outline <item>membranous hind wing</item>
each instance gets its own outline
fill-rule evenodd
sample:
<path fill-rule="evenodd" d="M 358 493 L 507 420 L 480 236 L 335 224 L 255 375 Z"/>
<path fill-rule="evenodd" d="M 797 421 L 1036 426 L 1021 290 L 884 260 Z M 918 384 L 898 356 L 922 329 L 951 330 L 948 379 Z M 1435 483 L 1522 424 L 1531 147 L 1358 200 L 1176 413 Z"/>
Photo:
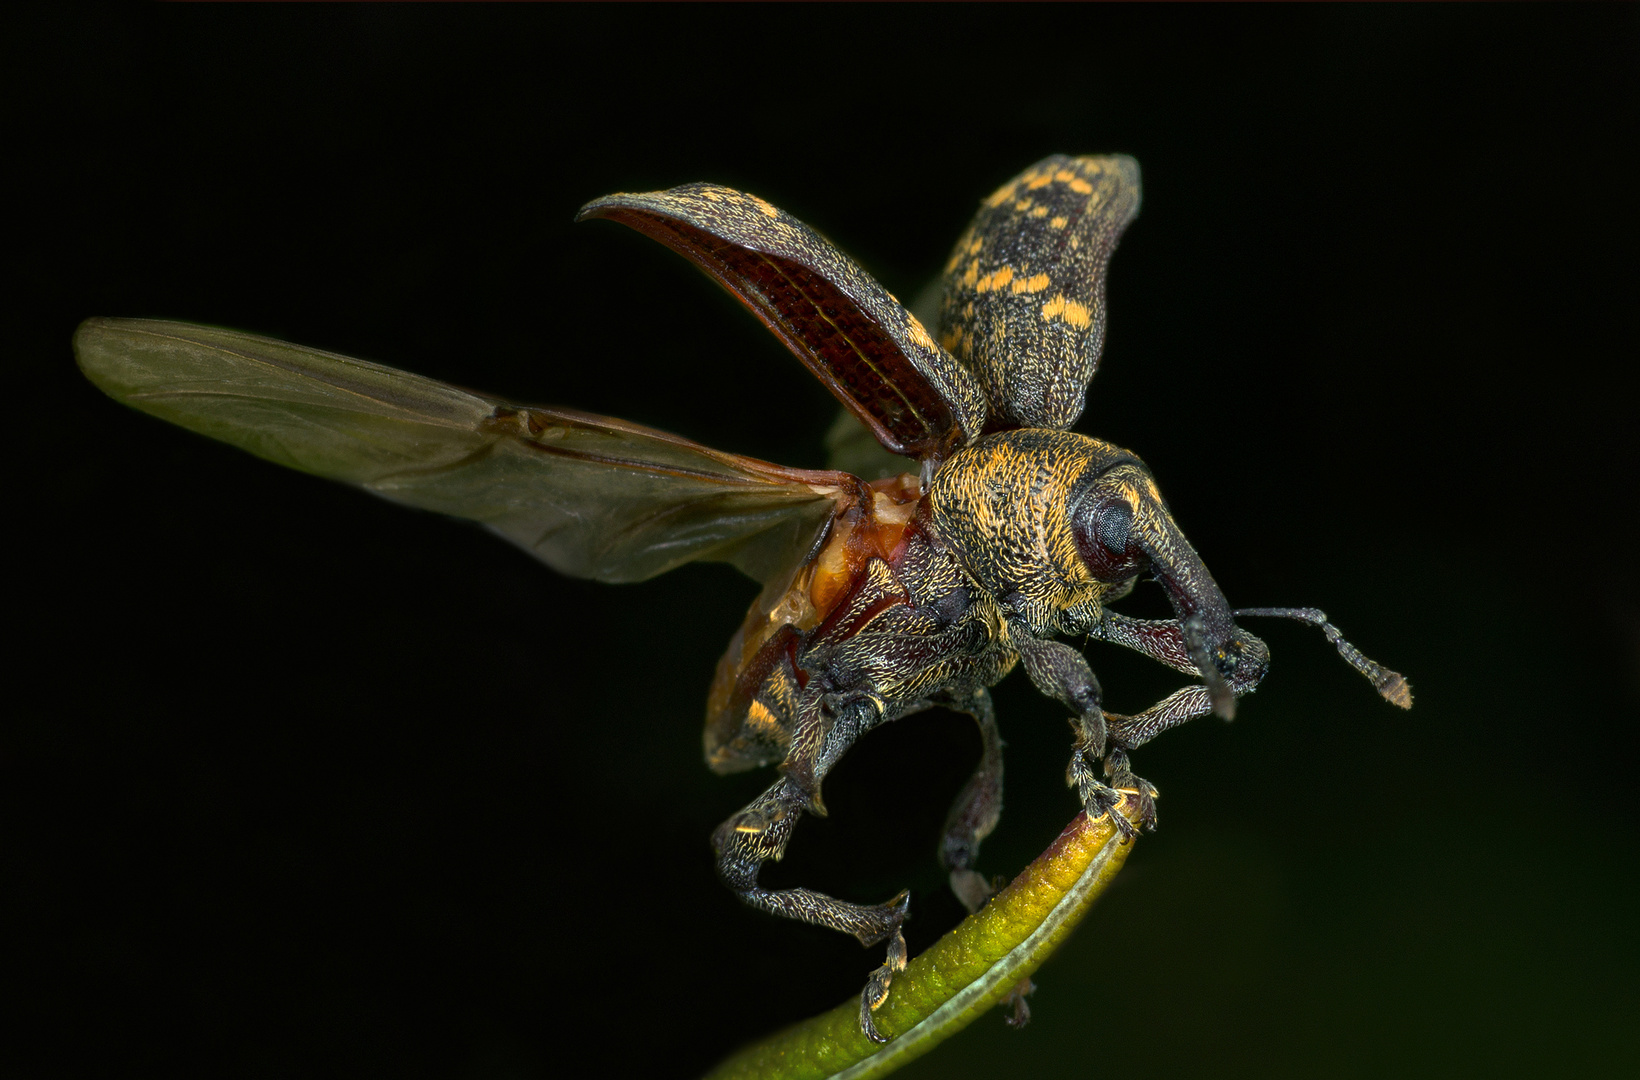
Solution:
<path fill-rule="evenodd" d="M 129 405 L 301 471 L 352 483 L 397 502 L 481 522 L 563 573 L 611 582 L 639 581 L 697 559 L 731 562 L 763 584 L 783 583 L 815 546 L 833 517 L 858 499 L 861 482 L 846 473 L 790 469 L 719 451 L 628 422 L 564 409 L 513 406 L 417 375 L 359 360 L 239 332 L 164 321 L 90 319 L 74 335 L 75 354 L 84 373 L 105 392 Z"/>
<path fill-rule="evenodd" d="M 981 383 L 989 404 L 988 431 L 1019 427 L 1066 429 L 1078 419 L 1103 346 L 1105 322 L 1105 275 L 1121 231 L 1136 217 L 1141 199 L 1138 163 L 1126 156 L 1078 157 L 1055 155 L 1033 165 L 987 199 L 946 263 L 939 329 L 941 344 L 962 361 Z"/>
<path fill-rule="evenodd" d="M 655 193 L 610 195 L 587 204 L 578 217 L 608 218 L 635 228 L 685 256 L 749 308 L 892 453 L 921 459 L 936 458 L 977 437 L 985 425 L 986 405 L 978 381 L 935 342 L 922 323 L 855 262 L 806 225 L 758 197 L 716 185 L 697 183 Z"/>

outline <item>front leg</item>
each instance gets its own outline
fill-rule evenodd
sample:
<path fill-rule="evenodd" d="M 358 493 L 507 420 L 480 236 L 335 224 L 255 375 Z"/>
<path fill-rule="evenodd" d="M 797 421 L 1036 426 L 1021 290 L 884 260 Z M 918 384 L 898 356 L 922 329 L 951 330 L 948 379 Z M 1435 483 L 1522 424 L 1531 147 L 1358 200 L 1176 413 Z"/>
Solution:
<path fill-rule="evenodd" d="M 1089 817 L 1108 816 L 1125 837 L 1134 834 L 1134 826 L 1116 809 L 1125 790 L 1135 796 L 1141 804 L 1140 821 L 1147 828 L 1155 828 L 1154 787 L 1132 775 L 1123 754 L 1121 768 L 1113 773 L 1108 762 L 1105 770 L 1115 783 L 1107 784 L 1099 779 L 1095 766 L 1104 755 L 1108 735 L 1099 684 L 1083 656 L 1067 644 L 1037 638 L 1016 627 L 1012 638 L 1028 675 L 1039 690 L 1078 712 L 1071 722 L 1078 735 L 1067 771 L 1067 784 L 1076 788 Z"/>
<path fill-rule="evenodd" d="M 1252 693 L 1268 669 L 1269 655 L 1267 646 L 1258 638 L 1237 628 L 1237 636 L 1215 651 L 1207 649 L 1204 641 L 1192 641 L 1185 624 L 1177 620 L 1137 620 L 1105 610 L 1091 631 L 1093 636 L 1127 647 L 1178 671 L 1202 677 L 1211 684 L 1215 682 L 1235 697 Z M 1345 641 L 1340 647 L 1358 655 Z M 1334 635 L 1336 630 L 1325 624 Z M 1213 687 L 1208 685 L 1210 699 Z"/>

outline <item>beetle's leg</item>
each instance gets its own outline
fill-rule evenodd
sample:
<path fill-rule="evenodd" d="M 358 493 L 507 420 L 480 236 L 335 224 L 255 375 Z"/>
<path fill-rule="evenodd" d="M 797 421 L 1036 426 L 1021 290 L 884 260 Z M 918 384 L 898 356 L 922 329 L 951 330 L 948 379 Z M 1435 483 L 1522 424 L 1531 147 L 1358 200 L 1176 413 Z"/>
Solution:
<path fill-rule="evenodd" d="M 954 710 L 967 713 L 974 718 L 980 730 L 982 749 L 980 762 L 952 805 L 943 829 L 939 853 L 941 864 L 949 870 L 951 888 L 970 913 L 978 910 L 994 891 L 989 882 L 973 869 L 981 841 L 996 827 L 1002 808 L 1003 778 L 1002 745 L 996 723 L 994 707 L 987 689 L 980 686 L 967 695 L 949 697 L 941 703 Z"/>
<path fill-rule="evenodd" d="M 1182 624 L 1176 620 L 1136 620 L 1106 610 L 1092 632 L 1095 636 L 1129 648 L 1185 674 L 1201 675 Z M 1214 710 L 1212 692 L 1207 686 L 1187 686 L 1133 717 L 1110 714 L 1110 739 L 1115 747 L 1129 751 L 1167 730 Z M 1268 653 L 1262 642 L 1250 634 L 1244 634 L 1236 668 L 1224 673 L 1224 683 L 1237 697 L 1251 692 L 1263 677 L 1268 667 Z M 1113 775 L 1112 783 L 1119 787 L 1112 771 L 1123 767 L 1118 763 L 1107 766 L 1107 773 Z"/>
<path fill-rule="evenodd" d="M 903 922 L 909 898 L 908 890 L 903 892 L 895 899 L 899 902 L 896 927 L 888 939 L 887 954 L 884 963 L 870 975 L 862 992 L 859 1019 L 861 1030 L 871 1041 L 881 1044 L 889 1041 L 876 1027 L 871 1014 L 888 999 L 890 986 L 894 974 L 905 969 L 908 961 L 908 950 L 902 933 L 898 928 L 898 923 Z"/>
<path fill-rule="evenodd" d="M 1076 787 L 1089 817 L 1107 816 L 1124 836 L 1131 836 L 1136 829 L 1116 808 L 1122 799 L 1122 789 L 1130 790 L 1142 804 L 1140 818 L 1145 827 L 1154 827 L 1153 787 L 1123 769 L 1115 786 L 1099 780 L 1094 764 L 1104 755 L 1108 732 L 1102 707 L 1100 687 L 1085 658 L 1073 648 L 1061 642 L 1043 640 L 1016 629 L 1013 639 L 1027 673 L 1039 691 L 1066 704 L 1079 714 L 1070 721 L 1078 736 L 1067 771 L 1067 784 Z"/>
<path fill-rule="evenodd" d="M 875 1042 L 887 1042 L 874 1025 L 870 1014 L 887 998 L 893 974 L 905 968 L 907 952 L 901 928 L 908 910 L 909 894 L 906 890 L 884 903 L 873 905 L 854 904 L 805 888 L 770 890 L 756 884 L 762 863 L 780 858 L 807 803 L 807 794 L 787 777 L 782 777 L 753 802 L 723 823 L 714 835 L 719 877 L 748 905 L 778 916 L 791 918 L 851 934 L 867 947 L 888 941 L 886 962 L 871 974 L 861 996 L 861 1029 Z"/>
<path fill-rule="evenodd" d="M 908 910 L 909 894 L 906 890 L 880 905 L 859 905 L 804 888 L 773 890 L 760 887 L 756 881 L 763 862 L 781 859 L 796 823 L 818 795 L 818 783 L 853 741 L 880 716 L 880 707 L 869 695 L 835 697 L 842 702 L 824 723 L 815 718 L 834 710 L 811 699 L 799 721 L 800 729 L 806 722 L 822 733 L 800 745 L 796 738 L 783 775 L 759 797 L 721 825 L 713 837 L 719 878 L 747 904 L 775 915 L 803 921 L 851 934 L 867 947 L 887 942 L 886 961 L 870 975 L 861 996 L 860 1022 L 863 1032 L 875 1042 L 886 1042 L 873 1023 L 871 1013 L 886 1000 L 893 975 L 906 967 L 907 951 L 901 929 Z"/>
<path fill-rule="evenodd" d="M 1203 686 L 1190 686 L 1181 689 L 1154 705 L 1131 717 L 1108 713 L 1109 735 L 1113 750 L 1131 750 L 1149 741 L 1161 733 L 1212 711 L 1211 694 Z"/>
<path fill-rule="evenodd" d="M 1002 808 L 1003 780 L 1002 744 L 996 723 L 994 707 L 988 690 L 980 686 L 964 697 L 952 697 L 942 702 L 946 707 L 972 715 L 981 730 L 982 754 L 978 766 L 958 796 L 947 817 L 940 846 L 940 860 L 949 871 L 951 889 L 972 915 L 999 889 L 1002 878 L 989 881 L 972 868 L 982 840 L 996 827 Z M 1012 1027 L 1021 1028 L 1030 1020 L 1030 1009 L 1025 997 L 1037 988 L 1028 976 L 1018 981 L 1001 1004 L 1008 1010 L 1005 1020 Z"/>
<path fill-rule="evenodd" d="M 857 738 L 881 721 L 885 712 L 884 701 L 870 690 L 857 690 L 824 694 L 800 709 L 786 757 L 780 767 L 781 773 L 806 795 L 808 811 L 820 817 L 828 816 L 821 792 L 821 783 L 830 769 Z"/>
<path fill-rule="evenodd" d="M 780 767 L 780 771 L 793 787 L 803 793 L 807 809 L 819 817 L 828 816 L 821 794 L 821 783 L 824 773 L 819 767 L 819 759 L 823 745 L 834 724 L 835 717 L 824 701 L 810 700 L 799 710 L 786 756 Z"/>
<path fill-rule="evenodd" d="M 1092 636 L 1129 648 L 1178 671 L 1200 677 L 1200 672 L 1181 624 L 1178 620 L 1137 620 L 1106 610 L 1091 631 Z M 1267 650 L 1257 638 L 1243 632 L 1244 647 L 1238 658 L 1241 662 L 1234 670 L 1224 673 L 1229 687 L 1237 696 L 1251 692 L 1262 678 L 1268 667 Z"/>
<path fill-rule="evenodd" d="M 1025 998 L 1036 990 L 1037 986 L 1030 977 L 1025 977 L 1015 984 L 1009 994 L 1000 1004 L 1011 1009 L 1004 1019 L 1008 1026 L 1017 1029 L 1022 1028 L 1028 1024 L 1031 1018 L 1031 1010 Z"/>

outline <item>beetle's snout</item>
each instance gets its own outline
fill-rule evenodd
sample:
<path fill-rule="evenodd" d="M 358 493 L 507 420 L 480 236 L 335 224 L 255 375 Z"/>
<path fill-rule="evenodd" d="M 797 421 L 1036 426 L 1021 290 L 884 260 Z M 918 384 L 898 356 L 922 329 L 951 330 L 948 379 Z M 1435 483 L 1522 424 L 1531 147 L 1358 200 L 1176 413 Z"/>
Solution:
<path fill-rule="evenodd" d="M 1236 625 L 1229 604 L 1206 567 L 1167 512 L 1159 508 L 1147 516 L 1140 542 L 1155 579 L 1165 588 L 1180 625 L 1186 652 L 1201 675 L 1212 700 L 1212 711 L 1225 719 L 1234 718 L 1235 698 L 1252 690 L 1262 679 L 1269 665 L 1269 650 L 1263 641 Z"/>

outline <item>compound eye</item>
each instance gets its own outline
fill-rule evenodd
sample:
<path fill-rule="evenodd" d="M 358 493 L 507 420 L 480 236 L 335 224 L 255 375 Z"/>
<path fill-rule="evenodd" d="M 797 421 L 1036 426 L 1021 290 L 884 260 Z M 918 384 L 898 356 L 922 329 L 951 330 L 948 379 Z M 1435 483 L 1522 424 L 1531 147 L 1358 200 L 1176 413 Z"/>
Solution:
<path fill-rule="evenodd" d="M 1081 558 L 1095 578 L 1112 583 L 1124 581 L 1133 576 L 1140 567 L 1140 555 L 1130 551 L 1133 510 L 1127 502 L 1117 495 L 1091 497 L 1078 506 L 1073 521 L 1073 530 Z"/>
<path fill-rule="evenodd" d="M 1112 555 L 1121 556 L 1126 553 L 1133 516 L 1130 508 L 1124 503 L 1119 502 L 1104 510 L 1099 516 L 1097 528 L 1097 536 L 1100 544 Z"/>

